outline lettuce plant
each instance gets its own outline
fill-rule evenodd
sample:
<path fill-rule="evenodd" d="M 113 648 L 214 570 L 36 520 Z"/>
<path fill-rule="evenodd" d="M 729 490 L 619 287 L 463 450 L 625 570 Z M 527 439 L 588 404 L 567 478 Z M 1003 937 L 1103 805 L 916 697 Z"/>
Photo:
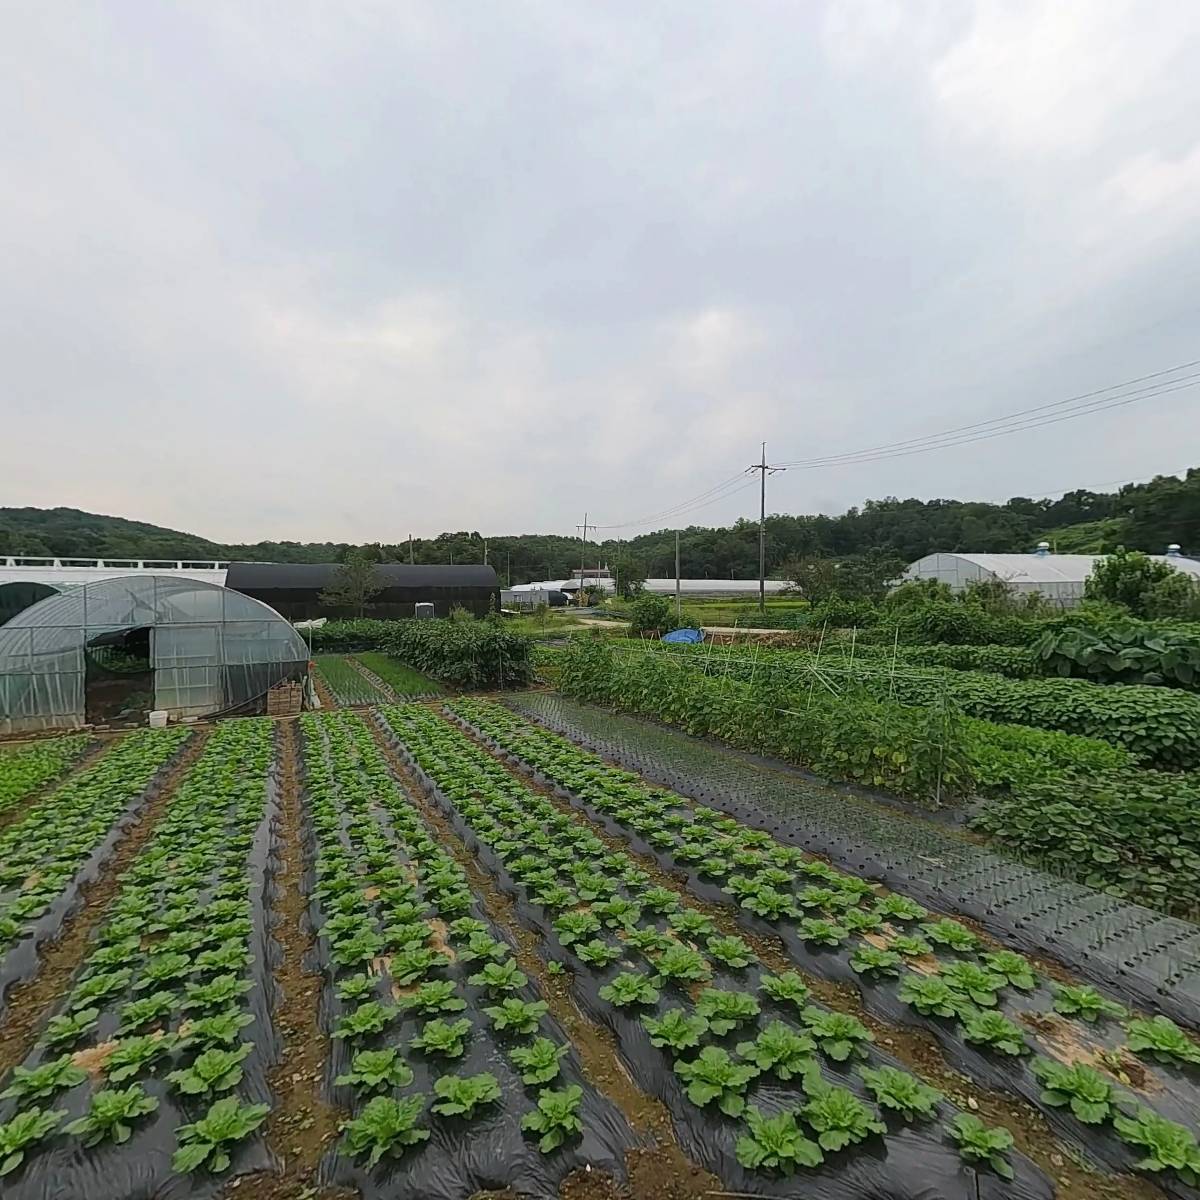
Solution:
<path fill-rule="evenodd" d="M 761 1010 L 757 999 L 749 993 L 728 991 L 712 988 L 704 988 L 695 1002 L 694 1010 L 697 1015 L 707 1020 L 711 1032 L 716 1036 L 723 1036 L 738 1026 L 757 1017 Z"/>
<path fill-rule="evenodd" d="M 1064 985 L 1056 983 L 1052 985 L 1054 995 L 1053 1006 L 1056 1011 L 1069 1016 L 1077 1016 L 1089 1022 L 1096 1022 L 1100 1017 L 1119 1019 L 1126 1015 L 1126 1010 L 1122 1005 L 1108 1000 L 1093 987 L 1085 985 Z"/>
<path fill-rule="evenodd" d="M 801 1111 L 806 1123 L 818 1134 L 817 1142 L 823 1150 L 836 1151 L 863 1140 L 873 1133 L 886 1133 L 886 1126 L 874 1116 L 873 1111 L 846 1088 L 826 1084 L 811 1075 L 804 1086 L 811 1098 Z"/>
<path fill-rule="evenodd" d="M 1006 983 L 1025 991 L 1033 990 L 1037 985 L 1037 977 L 1029 960 L 1014 951 L 1000 950 L 984 955 L 982 960 L 985 967 L 990 971 L 1002 977 Z"/>
<path fill-rule="evenodd" d="M 973 952 L 979 948 L 979 940 L 976 935 L 959 922 L 946 918 L 933 922 L 928 922 L 922 925 L 922 933 L 932 943 L 962 953 Z"/>
<path fill-rule="evenodd" d="M 126 1142 L 132 1134 L 132 1122 L 158 1109 L 158 1100 L 146 1094 L 138 1084 L 122 1089 L 103 1089 L 93 1093 L 88 1110 L 84 1116 L 65 1127 L 65 1132 L 81 1137 L 85 1146 L 92 1147 L 103 1141 L 110 1141 L 118 1144 Z"/>
<path fill-rule="evenodd" d="M 490 962 L 485 964 L 481 971 L 470 977 L 469 983 L 481 987 L 490 994 L 498 994 L 517 991 L 528 983 L 528 978 L 518 967 L 516 961 L 510 958 L 502 963 Z"/>
<path fill-rule="evenodd" d="M 1081 1063 L 1066 1065 L 1044 1058 L 1036 1058 L 1032 1065 L 1033 1072 L 1043 1086 L 1041 1101 L 1053 1107 L 1069 1106 L 1077 1119 L 1088 1124 L 1100 1124 L 1114 1112 L 1115 1094 L 1113 1087 L 1099 1072 Z"/>
<path fill-rule="evenodd" d="M 732 1117 L 740 1116 L 745 1106 L 744 1092 L 760 1071 L 752 1064 L 735 1062 L 723 1048 L 706 1045 L 694 1060 L 675 1060 L 674 1071 L 686 1084 L 686 1094 L 691 1102 L 701 1108 L 716 1102 L 721 1111 Z"/>
<path fill-rule="evenodd" d="M 431 1107 L 431 1111 L 440 1115 L 459 1116 L 470 1119 L 479 1107 L 498 1101 L 501 1095 L 498 1080 L 491 1073 L 483 1073 L 467 1077 L 452 1075 L 440 1076 L 434 1083 L 434 1092 L 438 1098 Z"/>
<path fill-rule="evenodd" d="M 954 962 L 944 967 L 940 973 L 941 977 L 952 989 L 961 994 L 973 1004 L 983 1007 L 995 1007 L 998 1002 L 996 993 L 1005 983 L 1005 978 L 971 962 Z"/>
<path fill-rule="evenodd" d="M 962 1016 L 962 1034 L 965 1040 L 1007 1055 L 1016 1056 L 1024 1053 L 1027 1049 L 1023 1032 L 1017 1025 L 995 1010 L 965 1012 Z"/>
<path fill-rule="evenodd" d="M 623 953 L 621 947 L 609 943 L 597 938 L 586 942 L 576 943 L 575 952 L 582 961 L 592 966 L 603 967 L 620 958 Z"/>
<path fill-rule="evenodd" d="M 404 1063 L 395 1046 L 379 1050 L 362 1050 L 355 1054 L 349 1071 L 335 1079 L 336 1085 L 353 1087 L 362 1092 L 370 1092 L 384 1089 L 403 1088 L 410 1085 L 414 1078 L 412 1070 Z"/>
<path fill-rule="evenodd" d="M 13 1071 L 11 1084 L 4 1092 L 0 1092 L 0 1098 L 43 1099 L 81 1083 L 87 1078 L 86 1073 L 74 1065 L 70 1054 L 65 1054 L 57 1059 L 48 1061 L 34 1068 L 15 1067 Z"/>
<path fill-rule="evenodd" d="M 706 981 L 711 978 L 712 973 L 706 961 L 699 952 L 674 942 L 664 950 L 654 961 L 653 965 L 661 980 L 696 981 Z"/>
<path fill-rule="evenodd" d="M 925 1016 L 954 1017 L 970 1008 L 964 995 L 954 989 L 940 975 L 926 976 L 910 974 L 902 983 L 898 993 L 899 999 Z"/>
<path fill-rule="evenodd" d="M 960 1155 L 964 1161 L 973 1165 L 983 1163 L 989 1165 L 996 1174 L 1007 1180 L 1014 1179 L 1014 1171 L 1006 1156 L 1015 1143 L 1009 1130 L 1003 1127 L 986 1127 L 978 1117 L 968 1113 L 960 1113 L 945 1127 L 957 1145 Z"/>
<path fill-rule="evenodd" d="M 921 957 L 929 954 L 933 951 L 930 943 L 918 935 L 901 935 L 892 938 L 889 944 L 889 948 L 906 957 Z"/>
<path fill-rule="evenodd" d="M 782 1021 L 772 1021 L 758 1035 L 756 1039 L 737 1044 L 737 1052 L 742 1058 L 755 1064 L 761 1072 L 772 1072 L 778 1079 L 786 1081 L 795 1076 L 804 1074 L 813 1064 L 812 1054 L 815 1046 L 812 1038 L 795 1030 Z"/>
<path fill-rule="evenodd" d="M 864 1066 L 857 1070 L 880 1107 L 897 1113 L 910 1122 L 920 1118 L 930 1118 L 935 1115 L 936 1105 L 942 1098 L 942 1093 L 920 1081 L 917 1077 L 905 1071 L 887 1066 L 872 1068 Z"/>
<path fill-rule="evenodd" d="M 214 1092 L 229 1091 L 241 1081 L 243 1074 L 241 1064 L 253 1047 L 253 1043 L 242 1043 L 237 1050 L 209 1049 L 198 1055 L 190 1067 L 170 1073 L 167 1078 L 183 1095 L 207 1095 Z"/>
<path fill-rule="evenodd" d="M 777 976 L 765 974 L 760 977 L 760 989 L 773 1000 L 780 1003 L 788 1003 L 800 1009 L 809 998 L 810 990 L 800 974 L 795 971 L 786 971 Z"/>
<path fill-rule="evenodd" d="M 1145 1151 L 1145 1157 L 1136 1164 L 1139 1169 L 1155 1172 L 1174 1170 L 1185 1184 L 1192 1186 L 1200 1185 L 1200 1149 L 1193 1134 L 1185 1127 L 1168 1120 L 1148 1108 L 1141 1107 L 1131 1116 L 1118 1115 L 1114 1120 L 1114 1127 L 1119 1137 L 1128 1144 Z"/>
<path fill-rule="evenodd" d="M 737 1160 L 743 1166 L 752 1170 L 774 1170 L 786 1175 L 792 1175 L 797 1167 L 816 1167 L 822 1163 L 824 1156 L 820 1146 L 806 1137 L 798 1125 L 794 1112 L 784 1112 L 769 1118 L 764 1116 L 758 1108 L 752 1105 L 745 1109 L 747 1133 L 738 1137 L 735 1149 Z"/>
<path fill-rule="evenodd" d="M 507 997 L 495 1006 L 484 1007 L 483 1011 L 490 1017 L 495 1028 L 500 1031 L 522 1034 L 534 1033 L 549 1007 L 545 1001 L 523 1001 L 517 998 Z"/>
<path fill-rule="evenodd" d="M 559 1076 L 560 1070 L 560 1062 L 570 1051 L 569 1044 L 558 1045 L 546 1037 L 538 1037 L 528 1045 L 514 1048 L 510 1053 L 509 1057 L 520 1072 L 522 1080 L 526 1085 L 537 1085 L 549 1083 Z"/>
<path fill-rule="evenodd" d="M 670 913 L 666 919 L 672 929 L 683 936 L 695 939 L 707 936 L 715 932 L 715 926 L 712 920 L 696 909 L 690 908 L 684 908 L 679 911 Z"/>
<path fill-rule="evenodd" d="M 1200 1065 L 1200 1046 L 1190 1038 L 1170 1018 L 1160 1015 L 1149 1018 L 1134 1018 L 1128 1021 L 1125 1027 L 1128 1034 L 1128 1046 L 1133 1052 L 1149 1056 L 1163 1063 Z"/>
<path fill-rule="evenodd" d="M 558 1090 L 543 1089 L 539 1094 L 535 1111 L 526 1114 L 522 1120 L 521 1129 L 540 1135 L 539 1150 L 546 1155 L 561 1145 L 568 1139 L 581 1133 L 584 1125 L 578 1114 L 583 1092 L 579 1085 L 571 1085 L 564 1089 Z"/>
<path fill-rule="evenodd" d="M 457 1058 L 462 1056 L 472 1027 L 469 1019 L 463 1018 L 453 1022 L 435 1019 L 426 1022 L 419 1035 L 412 1040 L 411 1045 L 429 1055 L 437 1055 L 447 1058 Z"/>
<path fill-rule="evenodd" d="M 331 1038 L 338 1039 L 353 1040 L 382 1032 L 397 1013 L 395 1009 L 383 1005 L 376 1001 L 368 1001 L 343 1015 L 331 1033 Z M 412 996 L 405 998 L 412 1000 Z"/>
<path fill-rule="evenodd" d="M 430 1132 L 417 1124 L 424 1111 L 426 1096 L 417 1094 L 397 1100 L 379 1095 L 369 1101 L 357 1118 L 343 1123 L 343 1127 L 351 1155 L 355 1157 L 366 1155 L 368 1168 L 375 1165 L 385 1156 L 398 1157 L 408 1148 L 428 1139 Z"/>
<path fill-rule="evenodd" d="M 456 985 L 450 980 L 434 980 L 423 983 L 413 992 L 401 998 L 398 1003 L 403 1010 L 425 1015 L 443 1012 L 463 1011 L 466 1007 L 466 1001 L 456 995 Z"/>
<path fill-rule="evenodd" d="M 66 1110 L 44 1111 L 36 1107 L 17 1112 L 7 1123 L 0 1123 L 0 1177 L 12 1172 L 22 1164 L 27 1150 L 50 1134 L 67 1115 Z"/>
<path fill-rule="evenodd" d="M 676 1008 L 667 1011 L 659 1018 L 648 1016 L 642 1017 L 642 1023 L 650 1036 L 651 1044 L 657 1047 L 668 1047 L 674 1054 L 699 1045 L 702 1037 L 709 1030 L 709 1023 L 703 1016 L 687 1013 L 684 1009 Z"/>
<path fill-rule="evenodd" d="M 620 1007 L 657 1003 L 660 993 L 651 977 L 634 972 L 626 972 L 616 976 L 611 982 L 599 989 L 599 996 L 615 1006 Z"/>
<path fill-rule="evenodd" d="M 822 1051 L 833 1061 L 845 1062 L 853 1055 L 865 1055 L 867 1043 L 873 1040 L 870 1032 L 858 1019 L 849 1014 L 823 1010 L 811 1006 L 803 1010 L 802 1018 L 810 1034 Z"/>
<path fill-rule="evenodd" d="M 858 973 L 870 976 L 899 976 L 901 956 L 894 951 L 869 945 L 861 945 L 854 951 L 849 960 L 851 968 Z"/>
<path fill-rule="evenodd" d="M 191 1047 L 199 1046 L 205 1047 L 229 1045 L 238 1040 L 242 1029 L 253 1023 L 254 1018 L 251 1014 L 233 1011 L 228 1011 L 211 1016 L 191 1020 L 180 1026 L 180 1037 Z"/>
<path fill-rule="evenodd" d="M 75 1012 L 56 1016 L 49 1020 L 40 1040 L 48 1046 L 71 1045 L 95 1029 L 100 1011 L 95 1008 L 86 1008 Z"/>
<path fill-rule="evenodd" d="M 820 918 L 803 918 L 797 924 L 798 931 L 803 940 L 819 945 L 837 947 L 849 936 L 847 928 L 831 920 Z"/>
<path fill-rule="evenodd" d="M 917 921 L 925 919 L 928 915 L 928 911 L 918 903 L 905 896 L 895 893 L 890 893 L 876 901 L 874 908 L 875 913 L 885 920 Z"/>
<path fill-rule="evenodd" d="M 746 968 L 757 961 L 757 957 L 747 943 L 738 936 L 709 936 L 706 942 L 708 952 L 713 958 L 727 966 L 738 969 Z"/>
<path fill-rule="evenodd" d="M 176 1131 L 179 1146 L 172 1160 L 174 1171 L 189 1173 L 203 1166 L 215 1174 L 225 1170 L 231 1163 L 230 1149 L 235 1143 L 244 1139 L 260 1125 L 270 1111 L 267 1104 L 243 1105 L 235 1095 L 215 1101 L 201 1120 L 179 1127 Z"/>

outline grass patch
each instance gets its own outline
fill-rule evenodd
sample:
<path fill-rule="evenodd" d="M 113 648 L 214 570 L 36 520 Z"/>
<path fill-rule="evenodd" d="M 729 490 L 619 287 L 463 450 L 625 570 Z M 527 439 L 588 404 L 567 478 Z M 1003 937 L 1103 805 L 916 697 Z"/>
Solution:
<path fill-rule="evenodd" d="M 420 695 L 434 693 L 440 694 L 444 689 L 436 681 L 416 670 L 381 652 L 365 651 L 353 656 L 358 662 L 378 676 L 400 696 Z"/>

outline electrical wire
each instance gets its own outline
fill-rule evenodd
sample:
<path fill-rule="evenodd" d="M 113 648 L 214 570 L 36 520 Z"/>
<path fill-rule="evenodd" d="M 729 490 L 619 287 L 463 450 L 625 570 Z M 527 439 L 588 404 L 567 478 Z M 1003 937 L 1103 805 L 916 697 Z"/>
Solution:
<path fill-rule="evenodd" d="M 793 470 L 806 470 L 832 466 L 849 466 L 895 458 L 974 443 L 1013 433 L 1021 432 L 1121 407 L 1144 400 L 1199 386 L 1200 374 L 1149 390 L 1143 389 L 1140 394 L 1108 397 L 1103 401 L 1093 401 L 1089 406 L 1056 415 L 1045 415 L 1038 419 L 977 433 L 968 437 L 940 435 L 926 444 L 904 447 L 905 443 L 898 443 L 895 448 L 875 452 L 863 451 L 822 459 L 804 460 L 779 464 Z"/>
<path fill-rule="evenodd" d="M 743 489 L 748 484 L 744 481 L 748 471 L 742 471 L 694 497 L 645 516 L 618 523 L 592 526 L 597 530 L 618 529 L 647 524 L 671 516 L 676 516 L 716 501 Z M 741 482 L 742 486 L 732 486 Z M 750 485 L 755 481 L 749 480 Z"/>
<path fill-rule="evenodd" d="M 1190 383 L 1200 378 L 1200 371 L 1172 379 L 1164 378 L 1200 365 L 1199 359 L 1093 391 L 1031 407 L 997 417 L 929 434 L 833 455 L 820 456 L 816 458 L 782 462 L 777 465 L 797 468 L 825 464 L 932 443 L 974 431 L 987 430 L 991 427 L 1013 425 L 1013 429 L 1025 427 L 1027 423 L 1023 418 L 1072 405 L 1077 406 L 1072 412 L 1082 414 L 1108 406 L 1109 402 L 1127 397 L 1139 399 L 1161 394 L 1161 389 Z M 1133 387 L 1149 380 L 1159 380 L 1142 388 Z M 1122 393 L 1117 397 L 1108 393 Z"/>

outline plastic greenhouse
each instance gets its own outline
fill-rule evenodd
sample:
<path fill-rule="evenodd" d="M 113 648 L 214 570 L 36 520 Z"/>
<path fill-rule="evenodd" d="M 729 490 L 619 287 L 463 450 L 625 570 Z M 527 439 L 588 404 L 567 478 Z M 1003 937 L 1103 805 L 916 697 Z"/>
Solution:
<path fill-rule="evenodd" d="M 151 710 L 164 710 L 173 718 L 265 711 L 267 692 L 281 682 L 306 680 L 309 654 L 302 637 L 278 613 L 259 601 L 213 584 L 157 574 L 107 579 L 66 590 L 33 604 L 0 628 L 0 734 L 142 719 Z"/>

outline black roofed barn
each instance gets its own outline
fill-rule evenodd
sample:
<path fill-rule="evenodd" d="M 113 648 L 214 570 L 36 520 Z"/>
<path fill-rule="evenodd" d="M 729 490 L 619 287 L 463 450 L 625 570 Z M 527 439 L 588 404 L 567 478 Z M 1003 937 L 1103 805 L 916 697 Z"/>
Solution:
<path fill-rule="evenodd" d="M 480 617 L 500 609 L 500 585 L 495 569 L 486 565 L 415 565 L 390 563 L 377 565 L 377 579 L 384 588 L 365 605 L 363 617 L 389 619 L 412 617 L 416 603 L 432 603 L 437 617 L 445 617 L 457 605 Z M 287 564 L 232 562 L 227 569 L 226 587 L 264 602 L 291 621 L 319 618 L 353 618 L 359 613 L 322 604 L 320 593 L 337 582 L 339 564 Z"/>

